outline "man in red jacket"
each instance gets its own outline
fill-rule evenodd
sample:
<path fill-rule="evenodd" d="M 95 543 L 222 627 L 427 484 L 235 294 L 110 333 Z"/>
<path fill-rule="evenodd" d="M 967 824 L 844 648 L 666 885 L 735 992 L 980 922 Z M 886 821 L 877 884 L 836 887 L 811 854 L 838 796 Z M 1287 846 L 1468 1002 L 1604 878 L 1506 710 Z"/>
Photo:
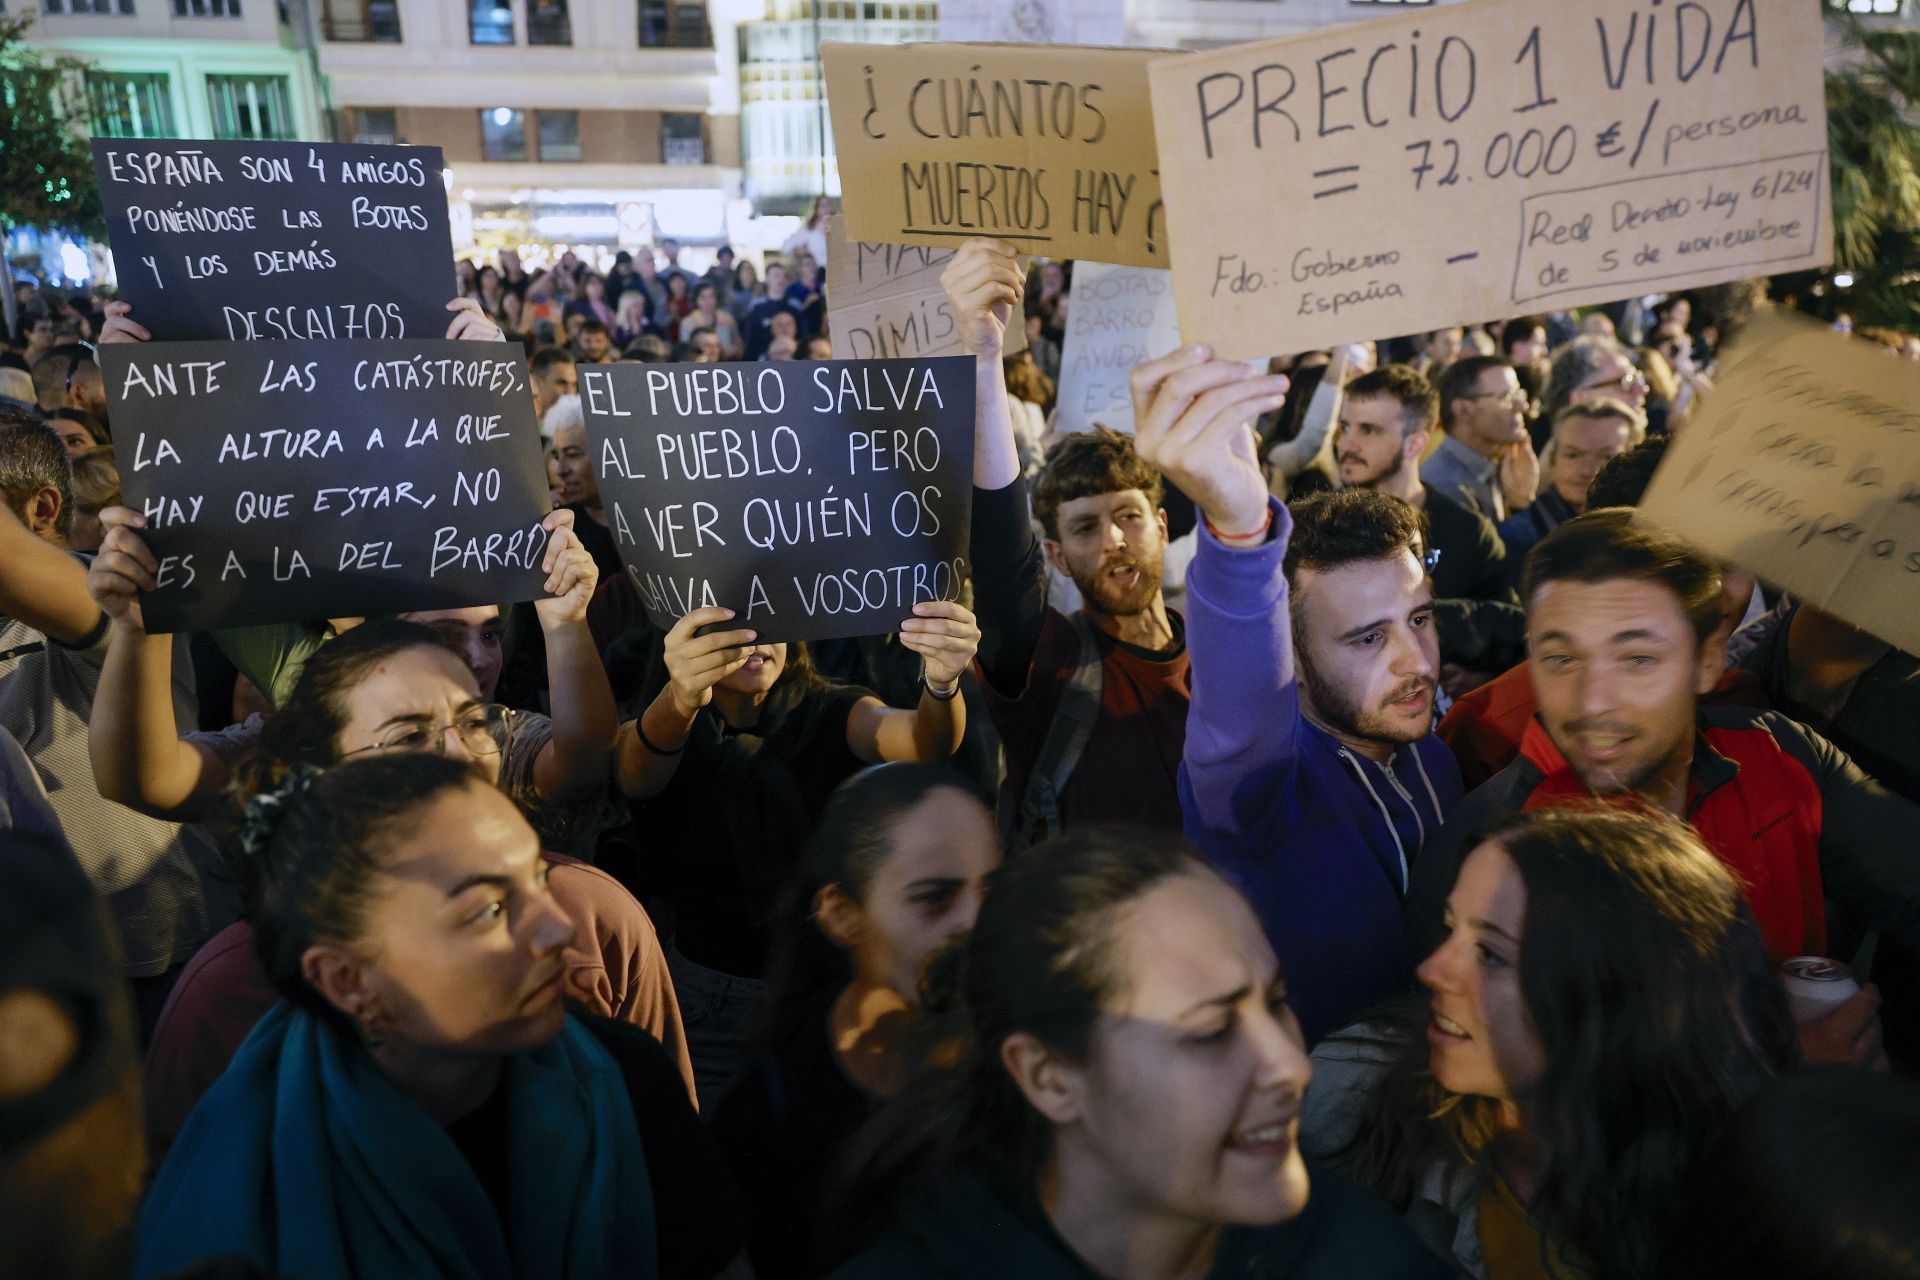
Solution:
<path fill-rule="evenodd" d="M 1881 788 L 1821 736 L 1776 712 L 1739 708 L 1699 709 L 1698 699 L 1717 684 L 1723 665 L 1717 568 L 1686 544 L 1618 507 L 1578 517 L 1553 532 L 1534 550 L 1526 576 L 1530 673 L 1539 712 L 1527 727 L 1517 760 L 1462 801 L 1413 867 L 1408 915 L 1416 931 L 1434 927 L 1457 868 L 1479 830 L 1511 811 L 1599 798 L 1656 806 L 1686 818 L 1744 884 L 1753 915 L 1774 959 L 1826 950 L 1825 912 L 1828 895 L 1862 928 L 1875 928 L 1910 945 L 1920 943 L 1919 807 Z M 1809 1051 L 1835 1050 L 1862 1062 L 1880 1058 L 1875 993 L 1869 990 L 1802 1034 Z"/>

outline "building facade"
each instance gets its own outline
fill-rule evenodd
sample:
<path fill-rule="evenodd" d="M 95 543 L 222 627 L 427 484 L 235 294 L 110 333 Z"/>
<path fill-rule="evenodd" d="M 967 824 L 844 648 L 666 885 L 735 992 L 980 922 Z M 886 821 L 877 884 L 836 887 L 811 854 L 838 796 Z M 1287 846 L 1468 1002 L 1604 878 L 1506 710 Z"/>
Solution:
<path fill-rule="evenodd" d="M 721 71 L 733 59 L 735 15 L 724 0 L 351 0 L 311 0 L 314 42 L 338 138 L 439 146 L 447 162 L 456 246 L 486 253 L 509 247 L 538 254 L 555 243 L 588 250 L 639 244 L 668 234 L 694 245 L 724 240 L 741 191 L 738 114 Z"/>
<path fill-rule="evenodd" d="M 24 41 L 53 54 L 67 54 L 92 64 L 78 91 L 89 131 L 97 137 L 289 140 L 318 140 L 329 136 L 312 55 L 306 44 L 297 1 L 285 7 L 268 0 L 2 0 L 0 10 L 33 16 Z M 19 226 L 8 236 L 7 251 L 11 262 L 32 264 L 52 281 L 74 286 L 112 277 L 112 266 L 105 244 L 73 240 L 63 233 Z"/>
<path fill-rule="evenodd" d="M 817 49 L 822 41 L 897 43 L 938 40 L 937 4 L 930 0 L 766 0 L 764 16 L 739 29 L 738 94 L 746 196 L 761 210 L 795 213 L 804 211 L 814 197 L 823 193 L 837 198 L 840 191 Z"/>
<path fill-rule="evenodd" d="M 90 127 L 95 136 L 315 140 L 328 136 L 312 60 L 297 22 L 282 19 L 282 7 L 271 0 L 39 0 L 38 4 L 8 6 L 37 15 L 26 36 L 28 43 L 90 61 L 96 69 L 87 75 L 85 88 Z"/>

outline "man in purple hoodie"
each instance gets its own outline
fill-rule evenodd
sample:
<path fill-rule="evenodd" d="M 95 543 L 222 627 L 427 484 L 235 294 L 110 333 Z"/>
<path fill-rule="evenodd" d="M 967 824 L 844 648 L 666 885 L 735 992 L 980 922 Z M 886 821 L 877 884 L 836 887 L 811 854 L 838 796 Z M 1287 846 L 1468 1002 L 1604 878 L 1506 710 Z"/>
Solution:
<path fill-rule="evenodd" d="M 1214 360 L 1206 347 L 1187 347 L 1137 367 L 1132 374 L 1137 451 L 1194 499 L 1203 517 L 1186 597 L 1193 686 L 1179 789 L 1187 832 L 1250 899 L 1285 967 L 1291 1001 L 1311 1042 L 1405 985 L 1416 958 L 1405 953 L 1403 912 L 1411 864 L 1462 794 L 1457 764 L 1432 731 L 1438 656 L 1430 588 L 1419 552 L 1417 515 L 1406 504 L 1371 490 L 1348 490 L 1304 500 L 1291 511 L 1268 496 L 1248 422 L 1282 402 L 1285 379 L 1255 374 L 1243 364 Z"/>

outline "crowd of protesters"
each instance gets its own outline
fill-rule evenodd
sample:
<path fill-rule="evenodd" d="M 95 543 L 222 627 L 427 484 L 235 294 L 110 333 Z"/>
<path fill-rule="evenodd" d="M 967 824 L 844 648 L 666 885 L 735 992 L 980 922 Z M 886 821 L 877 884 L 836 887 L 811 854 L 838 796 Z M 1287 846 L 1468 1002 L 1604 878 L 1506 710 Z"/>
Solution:
<path fill-rule="evenodd" d="M 725 608 L 650 618 L 620 565 L 579 402 L 579 367 L 600 362 L 830 359 L 824 202 L 760 265 L 723 247 L 696 273 L 673 241 L 600 260 L 459 262 L 447 336 L 524 343 L 552 498 L 543 595 L 532 603 L 149 635 L 139 601 L 159 570 L 120 488 L 96 343 L 150 338 L 126 303 L 21 286 L 0 387 L 0 1275 L 343 1277 L 1475 1277 L 1920 1277 L 1920 660 L 1635 515 L 1667 443 L 1713 394 L 1718 342 L 1739 320 L 1676 294 L 1237 363 L 1185 346 L 1133 369 L 1134 430 L 1053 430 L 1073 267 L 977 238 L 954 251 L 942 285 L 977 378 L 969 592 L 859 640 L 767 644 Z M 1817 1007 L 1789 1001 L 1782 963 L 1800 956 L 1853 965 L 1860 989 Z"/>

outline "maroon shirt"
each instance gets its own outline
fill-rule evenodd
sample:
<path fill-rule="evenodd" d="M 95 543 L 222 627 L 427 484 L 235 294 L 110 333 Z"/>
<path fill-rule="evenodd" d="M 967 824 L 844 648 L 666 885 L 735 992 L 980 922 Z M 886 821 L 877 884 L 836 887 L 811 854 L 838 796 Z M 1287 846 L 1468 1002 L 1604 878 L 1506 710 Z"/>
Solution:
<path fill-rule="evenodd" d="M 1176 778 L 1184 749 L 1192 680 L 1181 615 L 1169 610 L 1177 642 L 1170 656 L 1154 656 L 1094 629 L 1103 661 L 1100 716 L 1061 798 L 1062 829 L 1086 822 L 1129 822 L 1178 832 L 1182 825 Z M 1011 799 L 1016 808 L 1024 802 L 1026 782 L 1065 689 L 1079 666 L 1080 635 L 1072 619 L 1048 607 L 1024 687 L 1011 698 L 986 679 L 989 704 L 1006 752 Z"/>

